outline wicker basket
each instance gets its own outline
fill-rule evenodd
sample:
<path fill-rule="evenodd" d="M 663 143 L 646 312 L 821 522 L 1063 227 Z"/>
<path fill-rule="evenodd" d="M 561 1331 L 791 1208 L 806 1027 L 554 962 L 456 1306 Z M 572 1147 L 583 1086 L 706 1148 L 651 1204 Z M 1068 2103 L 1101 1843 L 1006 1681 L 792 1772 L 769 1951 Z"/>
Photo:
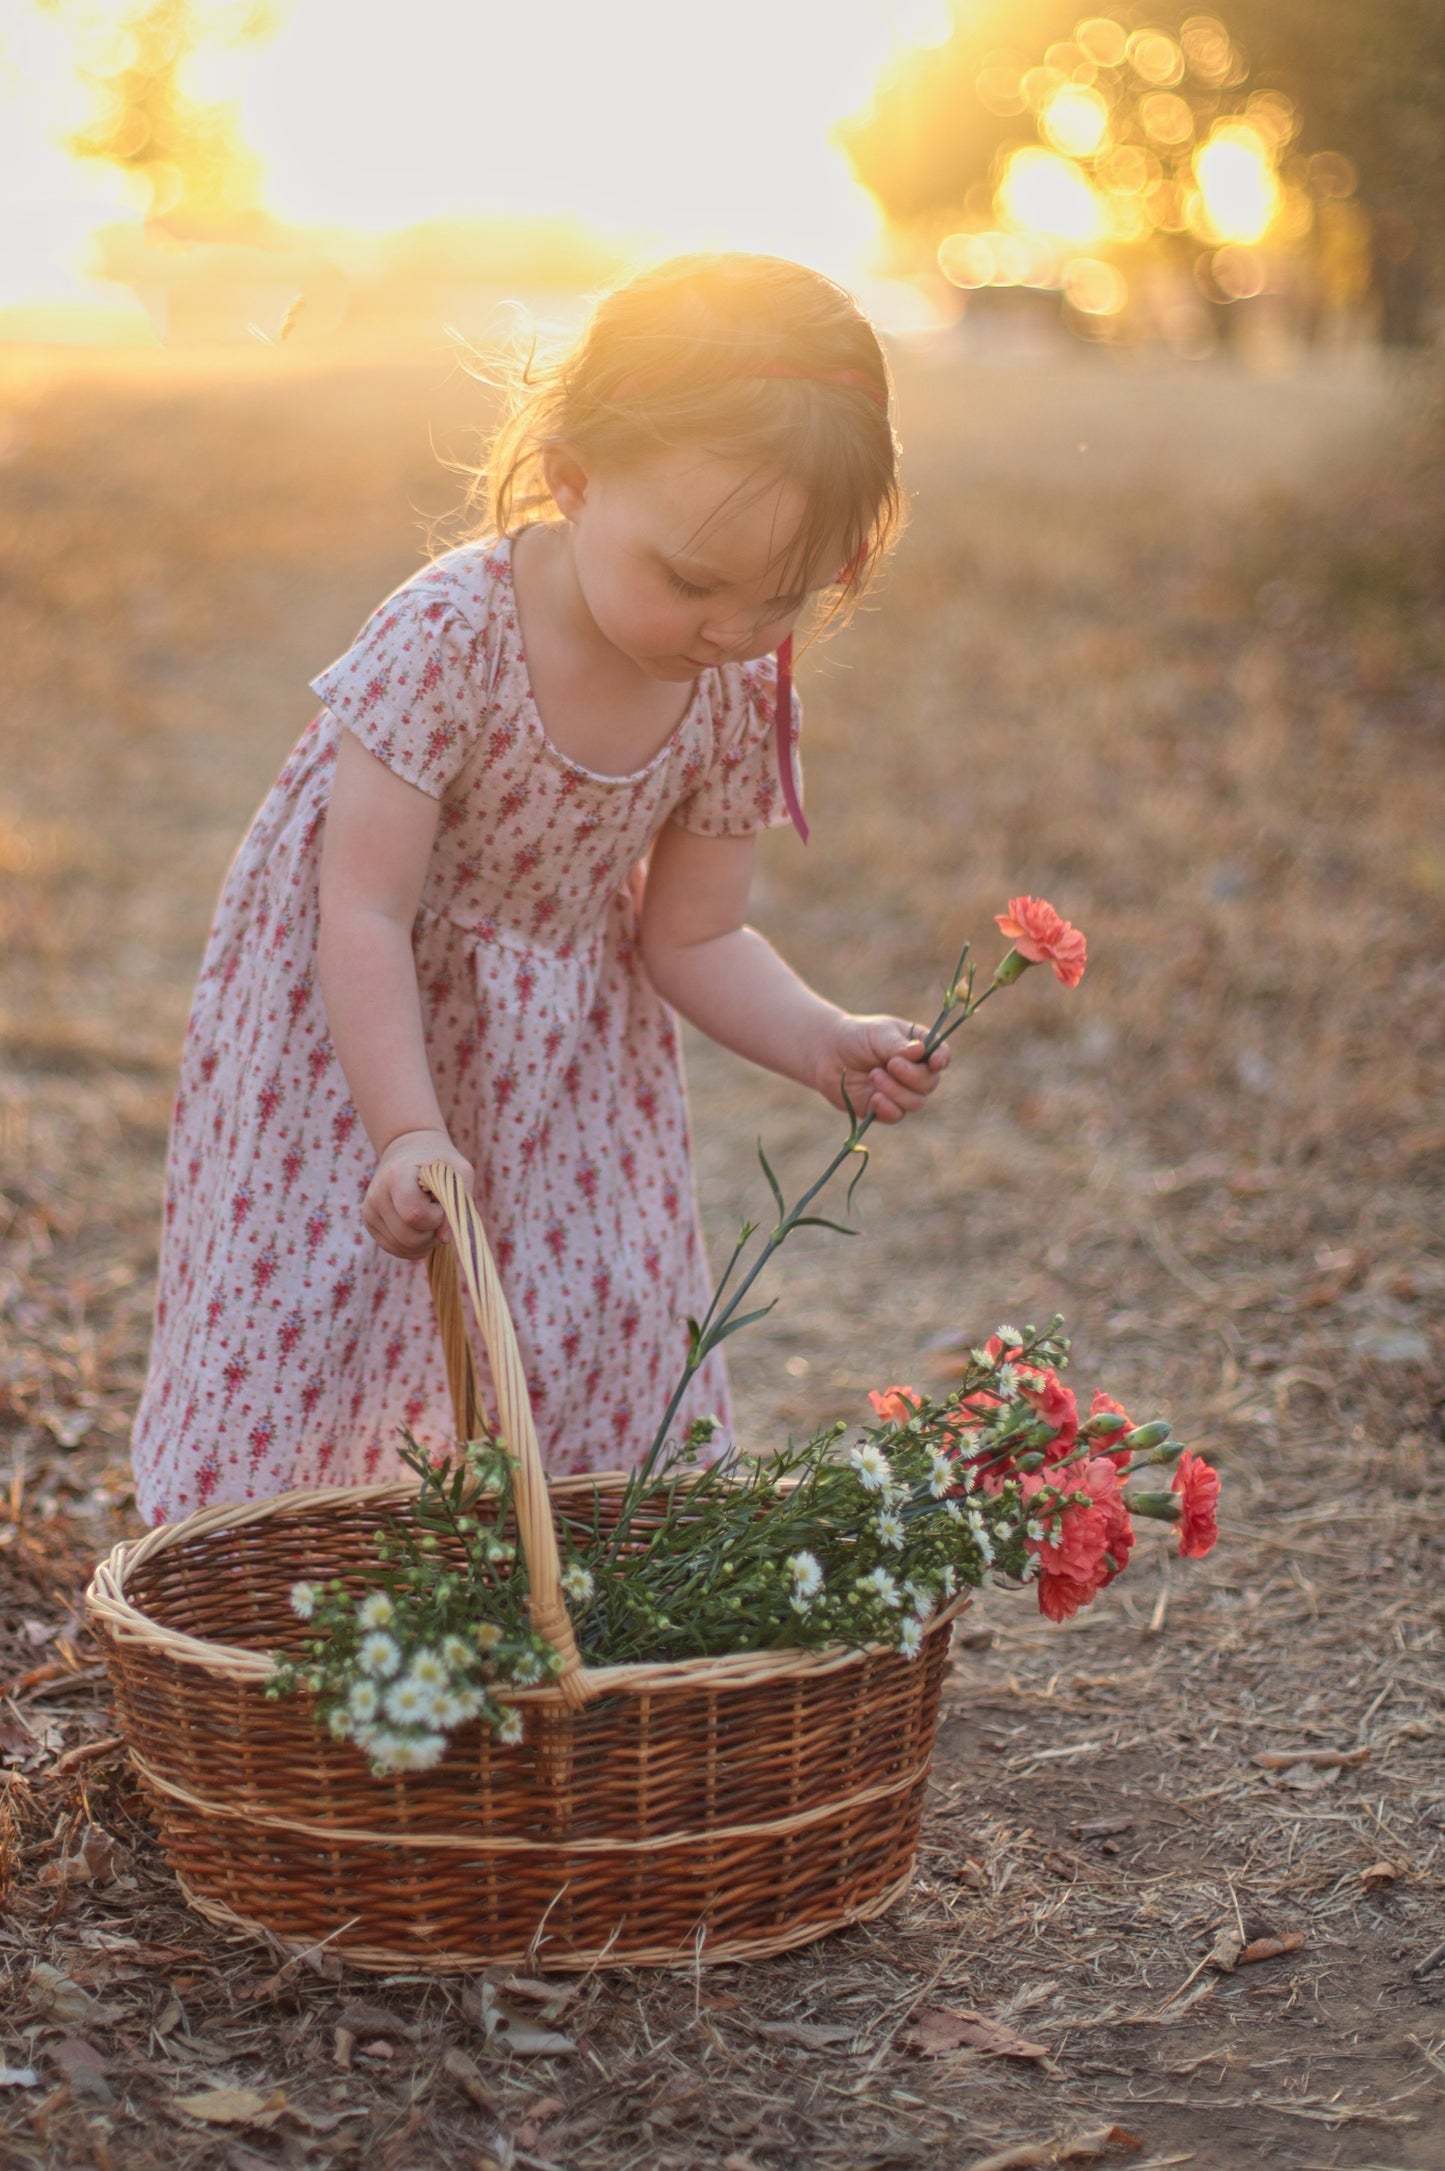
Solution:
<path fill-rule="evenodd" d="M 932 1619 L 916 1661 L 887 1650 L 772 1651 L 649 1665 L 583 1666 L 560 1593 L 557 1529 L 565 1520 L 578 1537 L 615 1516 L 624 1475 L 545 1481 L 512 1325 L 476 1211 L 450 1169 L 427 1171 L 455 1238 L 435 1253 L 432 1278 L 461 1438 L 477 1434 L 477 1388 L 456 1280 L 459 1263 L 482 1325 L 504 1434 L 518 1456 L 517 1517 L 531 1577 L 533 1619 L 565 1659 L 554 1684 L 508 1696 L 524 1711 L 524 1741 L 508 1750 L 477 1724 L 459 1730 L 434 1770 L 376 1780 L 360 1751 L 317 1730 L 308 1697 L 265 1698 L 273 1651 L 298 1641 L 288 1590 L 299 1577 L 360 1576 L 376 1532 L 409 1512 L 411 1483 L 290 1493 L 264 1502 L 208 1509 L 114 1549 L 88 1590 L 89 1618 L 106 1649 L 122 1728 L 185 1896 L 207 1918 L 304 1947 L 324 1941 L 358 1967 L 456 1969 L 522 1962 L 554 1968 L 723 1961 L 776 1953 L 887 1910 L 907 1888 L 916 1849 L 955 1604 Z"/>

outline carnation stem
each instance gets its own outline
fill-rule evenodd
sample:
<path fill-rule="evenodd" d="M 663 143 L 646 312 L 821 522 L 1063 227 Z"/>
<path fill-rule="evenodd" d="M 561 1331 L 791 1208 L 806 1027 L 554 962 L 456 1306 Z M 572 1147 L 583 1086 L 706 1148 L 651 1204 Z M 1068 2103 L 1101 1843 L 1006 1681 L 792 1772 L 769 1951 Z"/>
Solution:
<path fill-rule="evenodd" d="M 805 1217 L 809 1208 L 850 1158 L 863 1151 L 862 1142 L 876 1120 L 872 1110 L 859 1119 L 850 1108 L 851 1122 L 847 1139 L 815 1182 L 781 1215 L 751 1266 L 724 1303 L 723 1298 L 754 1229 L 747 1226 L 715 1288 L 705 1316 L 692 1333 L 687 1359 L 645 1459 L 630 1476 L 605 1560 L 613 1562 L 626 1541 L 634 1515 L 666 1449 L 675 1419 L 692 1381 L 712 1351 L 745 1321 L 737 1317 L 740 1307 L 776 1252 Z M 965 944 L 940 1010 L 924 1040 L 925 1062 L 975 1014 L 996 990 L 993 983 L 974 999 L 974 969 L 969 962 L 969 944 Z"/>

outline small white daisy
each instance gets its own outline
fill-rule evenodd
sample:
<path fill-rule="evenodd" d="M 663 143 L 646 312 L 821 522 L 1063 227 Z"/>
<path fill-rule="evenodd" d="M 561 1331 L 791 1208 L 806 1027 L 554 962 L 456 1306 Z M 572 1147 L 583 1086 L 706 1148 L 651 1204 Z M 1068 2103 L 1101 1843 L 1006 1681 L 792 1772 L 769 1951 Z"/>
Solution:
<path fill-rule="evenodd" d="M 823 1588 L 824 1576 L 820 1563 L 811 1552 L 803 1550 L 790 1557 L 785 1565 L 794 1586 L 795 1599 L 809 1600 Z"/>
<path fill-rule="evenodd" d="M 921 1649 L 923 1640 L 923 1629 L 919 1620 L 909 1616 L 901 1622 L 897 1648 L 901 1655 L 910 1660 L 916 1657 Z"/>
<path fill-rule="evenodd" d="M 525 1651 L 518 1659 L 513 1669 L 512 1678 L 517 1687 L 531 1687 L 543 1679 L 545 1669 L 544 1662 L 538 1654 L 532 1651 Z"/>
<path fill-rule="evenodd" d="M 860 1591 L 874 1595 L 884 1604 L 896 1609 L 901 1603 L 898 1585 L 889 1572 L 880 1566 L 858 1580 L 857 1587 Z"/>
<path fill-rule="evenodd" d="M 387 1679 L 397 1670 L 401 1660 L 399 1647 L 391 1636 L 380 1630 L 365 1636 L 359 1650 L 357 1662 L 361 1672 Z"/>
<path fill-rule="evenodd" d="M 316 1586 L 306 1581 L 299 1581 L 292 1585 L 289 1596 L 292 1611 L 301 1620 L 308 1621 L 312 1618 L 318 1595 Z"/>
<path fill-rule="evenodd" d="M 955 1568 L 949 1563 L 943 1567 L 941 1574 L 942 1595 L 945 1601 L 950 1601 L 956 1593 L 957 1585 L 957 1578 Z"/>
<path fill-rule="evenodd" d="M 378 1693 L 375 1683 L 368 1678 L 354 1682 L 348 1697 L 348 1707 L 354 1721 L 365 1723 L 374 1719 L 378 1708 Z"/>
<path fill-rule="evenodd" d="M 964 1511 L 957 1500 L 950 1499 L 945 1502 L 944 1511 L 949 1520 L 955 1523 L 961 1523 L 964 1518 Z"/>
<path fill-rule="evenodd" d="M 904 1584 L 905 1593 L 912 1599 L 914 1615 L 918 1621 L 925 1622 L 931 1618 L 936 1608 L 936 1600 L 934 1594 L 924 1586 L 911 1579 Z"/>
<path fill-rule="evenodd" d="M 892 1474 L 890 1462 L 874 1442 L 864 1442 L 850 1452 L 849 1461 L 865 1490 L 871 1492 L 885 1492 L 891 1484 Z"/>
<path fill-rule="evenodd" d="M 448 1668 L 455 1673 L 465 1671 L 472 1662 L 472 1653 L 464 1639 L 456 1634 L 450 1634 L 443 1639 L 441 1647 L 442 1656 Z"/>
<path fill-rule="evenodd" d="M 952 1459 L 935 1449 L 931 1449 L 929 1489 L 934 1498 L 945 1499 L 956 1481 L 957 1475 Z"/>
<path fill-rule="evenodd" d="M 488 1621 L 479 1622 L 474 1631 L 474 1639 L 477 1646 L 484 1654 L 492 1652 L 503 1639 L 503 1630 L 498 1624 Z"/>
<path fill-rule="evenodd" d="M 1016 1327 L 1006 1324 L 999 1327 L 996 1333 L 996 1339 L 1005 1349 L 1018 1347 L 1023 1342 L 1023 1337 Z"/>
<path fill-rule="evenodd" d="M 394 1772 L 418 1771 L 428 1769 L 436 1765 L 445 1753 L 446 1743 L 442 1735 L 435 1733 L 393 1737 L 386 1760 L 387 1768 Z"/>
<path fill-rule="evenodd" d="M 411 1678 L 436 1690 L 447 1690 L 450 1686 L 450 1673 L 442 1654 L 434 1649 L 425 1647 L 413 1653 L 408 1670 Z"/>
<path fill-rule="evenodd" d="M 503 1710 L 496 1732 L 498 1742 L 503 1746 L 510 1747 L 519 1745 L 523 1741 L 524 1725 L 522 1712 L 513 1706 Z"/>
<path fill-rule="evenodd" d="M 880 1542 L 892 1548 L 901 1550 L 905 1541 L 905 1529 L 901 1518 L 889 1509 L 877 1514 L 874 1520 L 874 1528 Z"/>
<path fill-rule="evenodd" d="M 560 1580 L 564 1595 L 574 1604 L 583 1605 L 590 1601 L 594 1592 L 594 1579 L 592 1573 L 579 1563 L 573 1563 L 563 1573 Z"/>
<path fill-rule="evenodd" d="M 384 1694 L 383 1703 L 387 1716 L 397 1725 L 431 1724 L 434 1720 L 438 1693 L 434 1685 L 419 1681 L 409 1673 L 393 1683 Z"/>
<path fill-rule="evenodd" d="M 997 1378 L 999 1393 L 1007 1399 L 1013 1398 L 1018 1391 L 1020 1383 L 1019 1373 L 1012 1364 L 1006 1363 L 999 1367 Z"/>
<path fill-rule="evenodd" d="M 391 1597 L 384 1591 L 379 1590 L 370 1594 L 357 1610 L 357 1622 L 364 1629 L 371 1630 L 388 1628 L 394 1617 L 395 1609 Z"/>

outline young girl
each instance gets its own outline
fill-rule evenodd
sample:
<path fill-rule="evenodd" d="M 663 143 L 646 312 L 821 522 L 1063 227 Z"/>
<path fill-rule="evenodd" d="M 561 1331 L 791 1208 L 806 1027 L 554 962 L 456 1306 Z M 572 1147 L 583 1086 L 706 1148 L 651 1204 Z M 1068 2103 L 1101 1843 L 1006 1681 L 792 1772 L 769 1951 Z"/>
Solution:
<path fill-rule="evenodd" d="M 487 465 L 489 532 L 404 583 L 313 685 L 323 703 L 262 808 L 225 883 L 186 1039 L 171 1143 L 154 1344 L 134 1437 L 138 1504 L 151 1521 L 295 1487 L 390 1477 L 399 1427 L 440 1449 L 452 1432 L 441 1350 L 421 1262 L 442 1224 L 417 1170 L 443 1159 L 473 1188 L 517 1325 L 545 1456 L 556 1473 L 628 1465 L 644 1454 L 685 1358 L 685 1316 L 707 1307 L 674 1009 L 743 1056 L 892 1123 L 920 1106 L 944 1065 L 903 1018 L 849 1015 L 807 988 L 744 919 L 757 833 L 800 812 L 785 643 L 811 596 L 851 602 L 892 540 L 900 505 L 885 365 L 874 332 L 845 294 L 817 274 L 776 259 L 728 256 L 672 261 L 612 293 L 564 360 L 520 386 Z M 700 1372 L 678 1424 L 728 1407 L 717 1358 Z"/>

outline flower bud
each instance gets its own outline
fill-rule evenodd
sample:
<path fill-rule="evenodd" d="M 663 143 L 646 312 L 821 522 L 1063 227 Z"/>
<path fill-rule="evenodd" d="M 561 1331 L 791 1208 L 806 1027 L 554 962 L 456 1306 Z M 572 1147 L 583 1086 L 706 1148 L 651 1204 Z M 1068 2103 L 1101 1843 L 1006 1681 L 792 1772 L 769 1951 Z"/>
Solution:
<path fill-rule="evenodd" d="M 1095 1440 L 1107 1437 L 1119 1431 L 1129 1423 L 1123 1412 L 1106 1412 L 1089 1417 L 1080 1429 L 1086 1439 Z"/>
<path fill-rule="evenodd" d="M 1158 1447 L 1169 1438 L 1170 1426 L 1166 1421 L 1156 1420 L 1135 1428 L 1127 1434 L 1121 1444 L 1133 1453 L 1144 1454 Z"/>
<path fill-rule="evenodd" d="M 1181 1502 L 1178 1495 L 1171 1492 L 1147 1492 L 1127 1494 L 1127 1505 L 1132 1514 L 1173 1523 L 1179 1519 Z"/>
<path fill-rule="evenodd" d="M 1010 949 L 997 967 L 993 976 L 992 985 L 996 987 L 1006 987 L 1016 982 L 1029 967 L 1030 961 L 1026 959 L 1015 949 Z"/>
<path fill-rule="evenodd" d="M 1021 1455 L 1017 1458 L 1018 1468 L 1026 1472 L 1033 1472 L 1043 1467 L 1045 1459 L 1043 1453 L 1035 1451 Z"/>

